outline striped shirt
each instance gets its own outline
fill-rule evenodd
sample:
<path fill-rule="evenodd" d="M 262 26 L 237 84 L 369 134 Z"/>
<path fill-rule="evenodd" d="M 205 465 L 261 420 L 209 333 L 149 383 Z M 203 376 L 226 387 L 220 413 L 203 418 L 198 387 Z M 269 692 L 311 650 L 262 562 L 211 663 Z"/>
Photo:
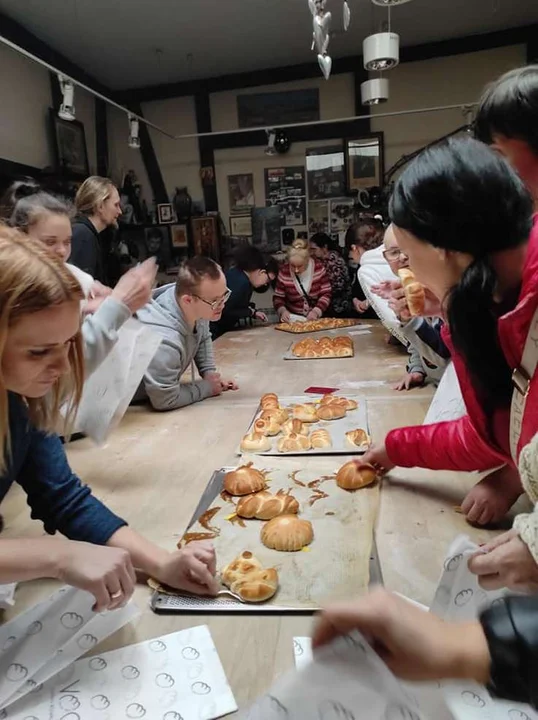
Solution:
<path fill-rule="evenodd" d="M 291 313 L 306 316 L 311 309 L 318 307 L 324 314 L 331 302 L 331 285 L 323 263 L 315 259 L 311 285 L 309 289 L 305 287 L 310 303 L 296 285 L 290 264 L 286 263 L 280 266 L 273 298 L 273 302 L 275 310 L 285 307 Z"/>

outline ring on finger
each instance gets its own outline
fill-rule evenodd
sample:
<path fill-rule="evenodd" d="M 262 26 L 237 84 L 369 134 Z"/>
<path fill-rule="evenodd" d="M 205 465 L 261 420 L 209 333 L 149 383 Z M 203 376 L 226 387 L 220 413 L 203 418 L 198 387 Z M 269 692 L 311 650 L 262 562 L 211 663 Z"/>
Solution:
<path fill-rule="evenodd" d="M 110 596 L 111 600 L 115 601 L 122 597 L 124 593 L 121 590 L 114 593 L 111 593 Z"/>

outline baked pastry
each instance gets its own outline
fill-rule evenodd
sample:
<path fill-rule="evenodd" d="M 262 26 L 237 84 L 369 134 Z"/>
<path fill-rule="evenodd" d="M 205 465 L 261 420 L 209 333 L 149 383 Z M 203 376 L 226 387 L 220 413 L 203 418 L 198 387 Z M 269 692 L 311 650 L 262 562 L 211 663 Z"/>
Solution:
<path fill-rule="evenodd" d="M 324 395 L 320 402 L 320 406 L 338 405 L 343 407 L 347 410 L 349 401 L 345 398 L 331 394 L 326 394 L 328 395 Z"/>
<path fill-rule="evenodd" d="M 281 425 L 273 418 L 266 419 L 262 418 L 258 418 L 253 425 L 253 431 L 256 433 L 260 433 L 266 436 L 274 436 L 280 433 L 281 429 Z"/>
<path fill-rule="evenodd" d="M 346 410 L 349 411 L 355 410 L 359 407 L 358 402 L 352 399 L 347 398 L 343 398 L 346 404 Z"/>
<path fill-rule="evenodd" d="M 286 552 L 293 552 L 298 551 L 312 542 L 314 535 L 312 525 L 310 521 L 298 518 L 296 515 L 281 515 L 267 522 L 262 528 L 260 537 L 263 544 L 268 548 Z"/>
<path fill-rule="evenodd" d="M 237 594 L 246 602 L 263 602 L 269 599 L 275 594 L 278 587 L 278 573 L 274 568 L 264 569 L 260 562 L 249 551 L 245 551 L 221 571 L 221 581 L 233 592 Z"/>
<path fill-rule="evenodd" d="M 346 414 L 346 408 L 341 404 L 333 404 L 335 403 L 327 405 L 320 405 L 317 411 L 317 419 L 325 421 L 329 421 L 343 418 Z"/>
<path fill-rule="evenodd" d="M 350 336 L 341 336 L 336 338 L 326 337 L 322 337 L 321 339 L 307 338 L 293 345 L 291 351 L 294 356 L 305 359 L 314 358 L 328 358 L 353 356 L 353 344 Z"/>
<path fill-rule="evenodd" d="M 311 445 L 313 449 L 323 449 L 332 447 L 332 442 L 331 437 L 329 433 L 326 429 L 316 429 L 311 433 L 310 437 Z"/>
<path fill-rule="evenodd" d="M 299 420 L 294 418 L 289 420 L 283 424 L 281 429 L 284 434 L 289 434 L 294 433 L 307 436 L 309 431 L 308 432 L 308 428 Z"/>
<path fill-rule="evenodd" d="M 258 453 L 267 451 L 272 448 L 272 444 L 268 437 L 258 432 L 251 432 L 244 436 L 240 444 L 240 448 L 242 452 L 253 452 Z"/>
<path fill-rule="evenodd" d="M 423 285 L 416 281 L 415 274 L 409 269 L 405 268 L 398 270 L 398 273 L 404 290 L 408 308 L 411 316 L 419 316 L 424 314 L 425 298 L 425 291 Z"/>
<path fill-rule="evenodd" d="M 336 476 L 336 482 L 339 487 L 346 490 L 355 490 L 373 484 L 377 478 L 377 471 L 372 465 L 366 464 L 358 464 L 353 461 L 349 461 L 340 468 Z"/>
<path fill-rule="evenodd" d="M 299 504 L 295 497 L 287 493 L 283 490 L 279 490 L 276 495 L 263 491 L 243 498 L 237 503 L 236 510 L 237 515 L 244 518 L 249 519 L 255 518 L 261 520 L 269 520 L 283 514 L 295 514 L 299 512 Z"/>
<path fill-rule="evenodd" d="M 303 452 L 311 449 L 311 442 L 309 436 L 295 433 L 289 433 L 278 440 L 277 448 L 280 453 L 296 452 Z"/>
<path fill-rule="evenodd" d="M 289 417 L 289 411 L 285 409 L 279 408 L 272 408 L 267 410 L 263 410 L 259 417 L 262 419 L 266 419 L 273 420 L 280 425 L 281 425 L 287 421 Z"/>
<path fill-rule="evenodd" d="M 353 445 L 357 447 L 365 446 L 365 445 L 369 446 L 371 444 L 371 440 L 367 432 L 363 429 L 357 429 L 346 432 L 346 437 L 349 442 Z"/>
<path fill-rule="evenodd" d="M 297 419 L 304 423 L 314 423 L 318 421 L 316 404 L 315 406 L 313 403 L 305 403 L 293 407 L 293 418 Z"/>
<path fill-rule="evenodd" d="M 262 396 L 260 402 L 261 410 L 265 410 L 273 408 L 278 409 L 279 407 L 279 403 L 278 396 L 274 393 L 267 393 Z"/>
<path fill-rule="evenodd" d="M 224 488 L 231 496 L 240 496 L 258 492 L 264 490 L 266 485 L 264 473 L 252 467 L 252 463 L 249 463 L 225 474 L 224 479 Z"/>

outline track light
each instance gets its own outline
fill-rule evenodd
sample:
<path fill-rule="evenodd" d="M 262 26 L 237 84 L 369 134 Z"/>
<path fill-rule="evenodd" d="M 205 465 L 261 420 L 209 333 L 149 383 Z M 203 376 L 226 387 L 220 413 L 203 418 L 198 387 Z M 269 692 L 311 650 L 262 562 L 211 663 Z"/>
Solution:
<path fill-rule="evenodd" d="M 276 134 L 276 130 L 266 130 L 267 136 L 267 146 L 265 150 L 265 154 L 269 156 L 273 156 L 277 154 L 275 147 Z"/>
<path fill-rule="evenodd" d="M 75 120 L 74 91 L 74 86 L 72 82 L 59 74 L 58 79 L 63 98 L 63 101 L 58 111 L 58 115 L 62 120 L 71 121 Z"/>
<path fill-rule="evenodd" d="M 139 126 L 139 120 L 135 117 L 129 114 L 128 118 L 129 126 L 129 133 L 128 146 L 133 149 L 140 149 Z"/>
<path fill-rule="evenodd" d="M 399 38 L 398 34 L 391 32 L 383 32 L 366 37 L 363 42 L 363 53 L 364 69 L 371 71 L 381 71 L 388 70 L 397 66 L 399 62 Z"/>
<path fill-rule="evenodd" d="M 373 4 L 380 6 L 387 7 L 393 7 L 398 5 L 402 5 L 411 1 L 412 0 L 372 0 Z"/>
<path fill-rule="evenodd" d="M 373 105 L 380 104 L 387 101 L 389 97 L 389 80 L 386 78 L 376 78 L 363 82 L 361 85 L 361 99 L 363 105 Z"/>

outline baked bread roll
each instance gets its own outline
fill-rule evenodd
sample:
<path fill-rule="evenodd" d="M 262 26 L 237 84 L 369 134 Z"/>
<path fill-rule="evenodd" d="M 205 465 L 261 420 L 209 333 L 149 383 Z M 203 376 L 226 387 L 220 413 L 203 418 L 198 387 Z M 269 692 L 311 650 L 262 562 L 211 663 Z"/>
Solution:
<path fill-rule="evenodd" d="M 272 448 L 272 444 L 268 437 L 260 433 L 252 432 L 244 436 L 240 444 L 240 448 L 242 452 L 264 452 L 269 450 Z"/>
<path fill-rule="evenodd" d="M 332 447 L 332 442 L 331 437 L 329 433 L 326 429 L 317 429 L 312 432 L 310 436 L 311 445 L 313 449 L 321 449 L 328 448 Z"/>
<path fill-rule="evenodd" d="M 317 419 L 325 421 L 329 421 L 343 418 L 346 414 L 346 408 L 341 404 L 332 404 L 320 406 L 317 410 Z"/>
<path fill-rule="evenodd" d="M 293 433 L 307 436 L 309 431 L 301 421 L 294 418 L 287 421 L 282 427 L 282 432 L 285 434 L 289 434 Z"/>
<path fill-rule="evenodd" d="M 266 547 L 280 551 L 289 552 L 293 552 L 298 551 L 312 542 L 314 536 L 311 521 L 300 519 L 295 515 L 281 515 L 271 520 L 264 525 L 261 531 L 261 541 Z"/>
<path fill-rule="evenodd" d="M 316 339 L 309 337 L 296 343 L 292 347 L 292 353 L 295 357 L 306 358 L 324 358 L 353 356 L 353 344 L 350 337 L 339 337 L 335 338 L 327 337 L 323 337 L 320 339 Z"/>
<path fill-rule="evenodd" d="M 419 316 L 424 314 L 425 298 L 425 294 L 424 287 L 420 283 L 416 281 L 414 273 L 410 270 L 405 268 L 399 270 L 398 274 L 402 283 L 404 290 L 408 308 L 411 316 Z"/>
<path fill-rule="evenodd" d="M 295 433 L 289 433 L 281 438 L 278 442 L 277 447 L 278 451 L 282 453 L 307 451 L 311 449 L 311 442 L 309 437 L 307 436 Z"/>
<path fill-rule="evenodd" d="M 253 429 L 254 433 L 260 433 L 266 436 L 274 436 L 280 433 L 281 429 L 281 425 L 273 418 L 268 419 L 259 418 L 254 422 Z"/>
<path fill-rule="evenodd" d="M 289 417 L 289 413 L 287 410 L 280 408 L 271 408 L 273 409 L 263 410 L 259 417 L 262 419 L 273 420 L 280 425 L 281 425 L 287 421 Z"/>
<path fill-rule="evenodd" d="M 348 401 L 345 398 L 331 394 L 323 396 L 320 402 L 320 406 L 339 405 L 343 407 L 347 410 Z"/>
<path fill-rule="evenodd" d="M 366 464 L 357 464 L 353 460 L 343 465 L 339 470 L 336 476 L 336 483 L 340 488 L 351 491 L 373 484 L 377 478 L 377 471 L 372 465 Z"/>
<path fill-rule="evenodd" d="M 299 512 L 299 504 L 295 497 L 287 493 L 283 490 L 279 490 L 276 495 L 263 491 L 243 498 L 237 503 L 236 510 L 237 515 L 244 518 L 249 519 L 269 520 L 283 514 L 295 514 Z"/>
<path fill-rule="evenodd" d="M 249 551 L 245 551 L 221 571 L 221 581 L 233 592 L 237 594 L 246 602 L 264 602 L 273 596 L 278 588 L 278 573 L 274 568 L 264 569 L 260 562 Z"/>
<path fill-rule="evenodd" d="M 293 407 L 293 418 L 297 419 L 304 423 L 314 423 L 318 421 L 318 419 L 316 411 L 317 409 L 315 405 L 311 403 L 305 403 Z"/>
<path fill-rule="evenodd" d="M 346 432 L 346 437 L 349 442 L 353 445 L 357 447 L 365 446 L 365 445 L 369 446 L 371 444 L 371 440 L 367 432 L 363 429 L 357 429 Z"/>
<path fill-rule="evenodd" d="M 278 409 L 279 407 L 279 403 L 278 396 L 274 393 L 267 393 L 262 396 L 260 401 L 260 405 L 263 410 L 265 410 L 273 408 Z"/>
<path fill-rule="evenodd" d="M 264 473 L 252 467 L 252 463 L 249 463 L 225 474 L 224 479 L 224 488 L 231 496 L 240 496 L 258 492 L 264 490 L 266 485 Z"/>

